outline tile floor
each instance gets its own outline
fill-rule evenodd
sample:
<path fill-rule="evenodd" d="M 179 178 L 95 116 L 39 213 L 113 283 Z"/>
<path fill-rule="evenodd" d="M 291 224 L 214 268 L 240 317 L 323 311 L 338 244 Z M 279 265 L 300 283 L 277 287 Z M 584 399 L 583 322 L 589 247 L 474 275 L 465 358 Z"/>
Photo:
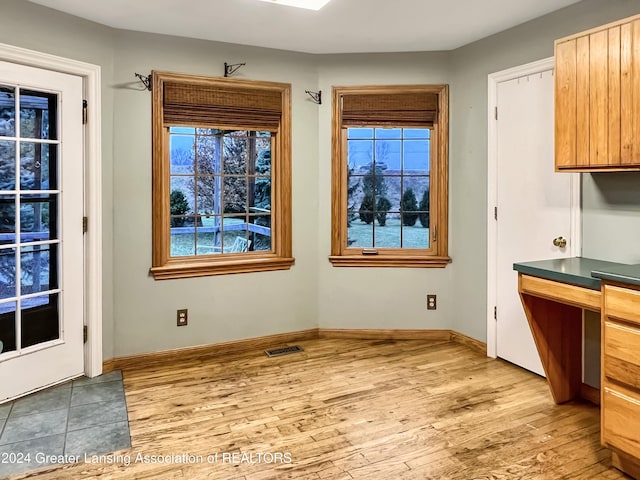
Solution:
<path fill-rule="evenodd" d="M 127 448 L 131 446 L 126 404 L 121 371 L 115 371 L 92 379 L 84 377 L 28 396 L 0 406 L 0 478 L 55 463 L 47 455 L 81 456 L 108 453 Z"/>

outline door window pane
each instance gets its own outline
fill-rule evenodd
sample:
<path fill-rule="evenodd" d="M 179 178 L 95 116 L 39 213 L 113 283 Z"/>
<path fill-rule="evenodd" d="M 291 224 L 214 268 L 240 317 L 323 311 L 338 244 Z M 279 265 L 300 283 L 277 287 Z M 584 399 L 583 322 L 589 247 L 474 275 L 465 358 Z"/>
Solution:
<path fill-rule="evenodd" d="M 53 190 L 57 188 L 57 171 L 56 167 L 57 145 L 27 142 L 22 142 L 20 148 L 20 188 L 23 190 Z"/>
<path fill-rule="evenodd" d="M 0 300 L 5 299 L 16 297 L 16 281 L 17 277 L 16 270 L 16 248 L 4 248 L 0 250 Z"/>
<path fill-rule="evenodd" d="M 16 316 L 17 302 L 10 302 L 6 303 L 0 303 L 0 354 L 16 350 Z"/>
<path fill-rule="evenodd" d="M 21 248 L 21 294 L 24 295 L 52 290 L 57 288 L 57 244 L 49 245 L 35 245 Z"/>
<path fill-rule="evenodd" d="M 59 293 L 47 295 L 27 298 L 22 300 L 21 318 L 21 330 L 22 334 L 21 343 L 22 348 L 24 348 L 48 341 L 54 340 L 59 338 L 59 314 L 58 309 Z"/>
<path fill-rule="evenodd" d="M 11 137 L 15 136 L 15 91 L 14 87 L 0 85 L 0 136 L 4 136 Z"/>
<path fill-rule="evenodd" d="M 10 191 L 15 189 L 16 183 L 16 142 L 10 141 L 0 141 L 0 191 Z"/>
<path fill-rule="evenodd" d="M 36 195 L 21 195 L 20 206 L 21 242 L 27 242 L 52 240 L 57 238 L 57 212 L 58 194 L 38 194 Z"/>
<path fill-rule="evenodd" d="M 20 91 L 20 134 L 21 138 L 47 139 L 53 140 L 57 140 L 57 130 L 56 126 L 57 118 L 57 95 L 44 92 L 39 92 L 22 89 Z"/>
<path fill-rule="evenodd" d="M 15 234 L 16 232 L 16 226 L 15 222 L 16 218 L 16 208 L 15 204 L 16 200 L 16 195 L 0 195 L 0 245 L 5 244 L 12 244 L 16 242 Z"/>

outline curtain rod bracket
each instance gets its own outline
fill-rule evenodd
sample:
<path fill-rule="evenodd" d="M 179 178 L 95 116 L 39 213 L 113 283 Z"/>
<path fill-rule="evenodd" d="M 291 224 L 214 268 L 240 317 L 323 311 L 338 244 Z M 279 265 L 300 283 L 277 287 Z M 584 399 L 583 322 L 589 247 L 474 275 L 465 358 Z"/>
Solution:
<path fill-rule="evenodd" d="M 246 65 L 246 63 L 230 64 L 229 65 L 226 61 L 224 64 L 224 77 L 228 77 L 234 74 L 241 67 Z"/>
<path fill-rule="evenodd" d="M 135 75 L 145 87 L 147 91 L 152 91 L 152 75 L 150 74 L 146 76 L 138 73 L 135 73 Z"/>
<path fill-rule="evenodd" d="M 316 92 L 308 90 L 305 90 L 305 93 L 309 95 L 314 103 L 318 104 L 318 105 L 322 104 L 322 94 L 321 90 L 320 90 Z"/>

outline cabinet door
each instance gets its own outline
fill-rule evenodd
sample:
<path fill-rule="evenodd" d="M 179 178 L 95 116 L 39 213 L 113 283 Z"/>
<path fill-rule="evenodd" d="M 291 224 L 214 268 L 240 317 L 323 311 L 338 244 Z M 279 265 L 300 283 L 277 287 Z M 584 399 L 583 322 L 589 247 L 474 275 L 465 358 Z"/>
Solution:
<path fill-rule="evenodd" d="M 555 120 L 556 150 L 556 169 L 562 171 L 580 170 L 637 169 L 640 165 L 640 20 L 636 19 L 559 41 L 555 44 L 556 66 L 556 116 Z"/>
<path fill-rule="evenodd" d="M 576 93 L 577 84 L 576 69 L 577 56 L 576 47 L 577 43 L 575 39 L 556 44 L 555 55 L 556 68 L 555 73 L 555 87 L 556 91 L 555 106 L 555 159 L 556 169 L 576 168 L 577 164 L 576 139 L 577 130 Z"/>

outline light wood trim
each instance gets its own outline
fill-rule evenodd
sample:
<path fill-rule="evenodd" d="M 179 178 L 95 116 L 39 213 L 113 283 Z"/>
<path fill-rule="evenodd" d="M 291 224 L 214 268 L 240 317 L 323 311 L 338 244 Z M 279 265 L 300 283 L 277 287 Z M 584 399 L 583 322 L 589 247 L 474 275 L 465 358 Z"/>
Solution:
<path fill-rule="evenodd" d="M 330 262 L 335 266 L 345 267 L 366 266 L 392 267 L 445 267 L 451 260 L 448 254 L 448 176 L 449 164 L 448 160 L 449 148 L 449 85 L 396 85 L 394 86 L 365 86 L 333 87 L 332 118 L 332 222 Z M 418 92 L 436 93 L 438 97 L 438 117 L 432 132 L 430 196 L 431 214 L 430 242 L 429 249 L 378 249 L 378 256 L 362 255 L 362 249 L 347 248 L 347 215 L 346 206 L 347 194 L 346 137 L 342 125 L 341 98 L 345 93 L 362 94 L 382 94 L 399 92 L 407 93 Z"/>
<path fill-rule="evenodd" d="M 103 362 L 103 374 L 120 369 L 137 368 L 154 364 L 170 364 L 177 361 L 193 360 L 203 357 L 254 350 L 265 349 L 293 342 L 320 339 L 351 339 L 374 340 L 413 340 L 453 342 L 461 344 L 486 354 L 486 344 L 463 334 L 450 330 L 380 329 L 311 329 L 307 330 L 211 344 L 114 358 Z"/>
<path fill-rule="evenodd" d="M 111 372 L 115 370 L 116 370 L 115 365 L 115 359 L 109 359 L 111 360 L 107 360 L 103 361 L 102 370 L 102 374 L 110 373 Z"/>
<path fill-rule="evenodd" d="M 600 389 L 594 387 L 586 384 L 582 383 L 580 390 L 580 396 L 581 398 L 599 406 L 601 403 L 601 399 L 600 397 L 601 393 Z"/>
<path fill-rule="evenodd" d="M 531 276 L 519 273 L 519 291 L 523 293 L 590 310 L 595 312 L 599 312 L 601 307 L 601 294 L 599 290 L 594 290 Z"/>
<path fill-rule="evenodd" d="M 211 77 L 169 72 L 153 71 L 152 118 L 153 166 L 152 193 L 152 266 L 149 273 L 157 280 L 290 269 L 295 262 L 292 253 L 292 212 L 291 85 L 283 83 Z M 229 86 L 278 91 L 282 100 L 282 108 L 279 129 L 273 136 L 272 149 L 272 252 L 251 252 L 239 255 L 207 255 L 179 258 L 170 258 L 170 216 L 169 185 L 170 175 L 168 134 L 162 119 L 163 86 L 165 81 L 194 83 L 209 86 Z"/>
<path fill-rule="evenodd" d="M 374 340 L 413 340 L 452 341 L 452 332 L 449 330 L 414 330 L 372 329 L 319 329 L 319 338 L 324 339 L 351 339 Z"/>
<path fill-rule="evenodd" d="M 555 88 L 556 92 L 555 109 L 555 161 L 556 169 L 563 168 L 576 167 L 576 147 L 577 118 L 576 109 L 576 65 L 577 57 L 575 40 L 558 44 L 555 48 Z"/>
<path fill-rule="evenodd" d="M 257 338 L 237 340 L 206 345 L 142 354 L 116 358 L 111 361 L 115 369 L 124 369 L 137 368 L 154 364 L 169 364 L 179 361 L 192 360 L 210 356 L 271 348 L 292 342 L 310 340 L 318 338 L 318 329 L 310 329 L 302 331 L 271 335 Z"/>
<path fill-rule="evenodd" d="M 487 354 L 487 345 L 486 343 L 458 332 L 451 331 L 451 341 L 464 345 L 485 355 Z"/>
<path fill-rule="evenodd" d="M 593 166 L 608 165 L 608 125 L 609 106 L 608 101 L 609 95 L 608 72 L 609 67 L 608 60 L 608 32 L 604 30 L 593 34 L 589 38 L 589 83 L 590 87 L 589 104 L 589 115 L 590 123 L 589 130 L 590 152 L 589 164 Z"/>
<path fill-rule="evenodd" d="M 398 267 L 421 268 L 427 267 L 440 268 L 446 267 L 451 261 L 451 257 L 426 257 L 391 255 L 386 257 L 384 256 L 345 255 L 343 256 L 330 256 L 329 259 L 334 266 L 347 267 Z"/>
<path fill-rule="evenodd" d="M 640 323 L 640 310 L 638 307 L 640 304 L 640 291 L 629 288 L 625 288 L 608 284 L 604 284 L 604 310 L 606 316 L 616 318 L 630 322 Z"/>

